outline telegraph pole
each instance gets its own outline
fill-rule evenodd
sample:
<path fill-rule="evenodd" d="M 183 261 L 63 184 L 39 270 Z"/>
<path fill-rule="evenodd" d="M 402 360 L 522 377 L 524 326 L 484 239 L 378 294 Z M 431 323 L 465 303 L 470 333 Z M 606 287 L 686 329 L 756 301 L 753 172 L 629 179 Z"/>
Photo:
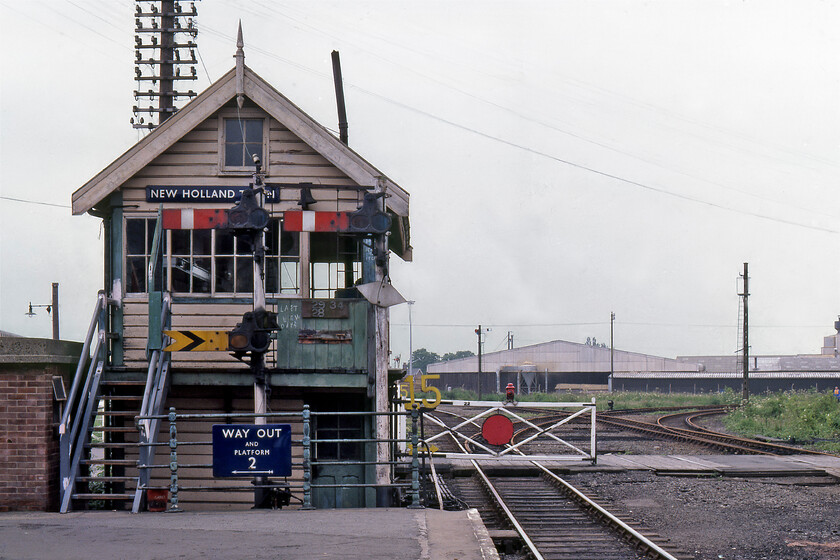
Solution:
<path fill-rule="evenodd" d="M 743 274 L 743 293 L 739 294 L 743 299 L 743 345 L 742 352 L 743 358 L 742 369 L 743 373 L 742 390 L 742 401 L 748 401 L 749 397 L 749 348 L 748 309 L 749 285 L 748 263 L 744 263 Z"/>
<path fill-rule="evenodd" d="M 475 331 L 477 335 L 478 341 L 478 354 L 477 352 L 478 360 L 478 399 L 480 402 L 482 393 L 481 388 L 482 358 L 482 344 L 481 340 L 482 332 L 482 328 L 479 324 L 478 327 Z"/>
<path fill-rule="evenodd" d="M 614 329 L 615 313 L 611 311 L 610 330 L 610 374 L 608 380 L 608 392 L 612 392 L 613 379 L 614 371 Z"/>

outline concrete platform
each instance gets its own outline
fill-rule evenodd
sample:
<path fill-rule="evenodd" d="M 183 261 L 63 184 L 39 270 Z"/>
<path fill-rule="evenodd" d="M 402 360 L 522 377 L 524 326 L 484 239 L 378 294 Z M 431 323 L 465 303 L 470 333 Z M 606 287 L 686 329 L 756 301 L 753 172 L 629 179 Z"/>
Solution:
<path fill-rule="evenodd" d="M 304 511 L 298 510 L 265 510 L 231 513 L 146 513 L 134 515 L 122 512 L 75 512 L 66 514 L 17 512 L 0 513 L 0 558 L 20 560 L 129 560 L 147 560 L 187 558 L 217 559 L 221 560 L 256 559 L 310 560 L 314 558 L 373 560 L 413 559 L 424 560 L 498 560 L 498 555 L 476 510 L 449 512 L 427 509 L 378 508 Z"/>

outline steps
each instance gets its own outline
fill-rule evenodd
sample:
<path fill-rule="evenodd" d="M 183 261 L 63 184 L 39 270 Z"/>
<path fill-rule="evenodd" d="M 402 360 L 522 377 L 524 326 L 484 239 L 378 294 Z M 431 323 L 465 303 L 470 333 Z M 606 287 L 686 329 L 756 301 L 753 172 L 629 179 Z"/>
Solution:
<path fill-rule="evenodd" d="M 79 465 L 78 474 L 75 478 L 75 488 L 72 494 L 73 509 L 127 509 L 134 498 L 137 486 L 139 449 L 138 442 L 138 431 L 134 423 L 134 417 L 140 413 L 145 382 L 141 381 L 110 379 L 106 371 L 100 385 L 100 395 L 97 408 L 94 412 L 89 433 Z"/>

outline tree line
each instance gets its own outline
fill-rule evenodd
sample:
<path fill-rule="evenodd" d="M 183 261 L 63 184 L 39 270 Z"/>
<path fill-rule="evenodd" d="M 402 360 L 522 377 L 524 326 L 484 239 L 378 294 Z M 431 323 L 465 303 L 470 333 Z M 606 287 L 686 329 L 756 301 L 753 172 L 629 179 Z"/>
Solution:
<path fill-rule="evenodd" d="M 441 355 L 423 348 L 412 351 L 412 367 L 421 369 L 425 375 L 426 369 L 429 364 L 438 362 L 470 357 L 475 355 L 472 351 L 464 350 L 446 353 Z"/>

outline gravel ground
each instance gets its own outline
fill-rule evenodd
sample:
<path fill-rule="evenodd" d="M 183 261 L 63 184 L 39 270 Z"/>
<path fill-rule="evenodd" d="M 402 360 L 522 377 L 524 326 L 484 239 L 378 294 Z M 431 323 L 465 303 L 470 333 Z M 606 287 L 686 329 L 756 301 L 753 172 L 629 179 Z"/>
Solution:
<path fill-rule="evenodd" d="M 696 560 L 730 559 L 735 560 L 840 560 L 840 481 L 822 478 L 744 478 L 659 476 L 648 472 L 629 471 L 621 473 L 599 473 L 574 475 L 563 477 L 596 497 L 610 510 L 628 519 L 639 522 L 649 530 L 669 539 Z M 719 452 L 676 442 L 627 442 L 625 452 L 640 454 L 702 454 Z M 706 427 L 722 432 L 726 431 L 718 417 L 704 420 Z"/>
<path fill-rule="evenodd" d="M 812 560 L 840 559 L 840 485 L 816 486 L 800 485 L 814 482 L 806 479 L 758 479 L 694 478 L 659 476 L 652 473 L 631 471 L 620 473 L 597 473 L 563 477 L 571 483 L 596 496 L 603 505 L 621 516 L 641 523 L 648 529 L 671 540 L 681 549 L 694 554 L 694 560 L 734 559 L 753 560 L 773 559 Z"/>

